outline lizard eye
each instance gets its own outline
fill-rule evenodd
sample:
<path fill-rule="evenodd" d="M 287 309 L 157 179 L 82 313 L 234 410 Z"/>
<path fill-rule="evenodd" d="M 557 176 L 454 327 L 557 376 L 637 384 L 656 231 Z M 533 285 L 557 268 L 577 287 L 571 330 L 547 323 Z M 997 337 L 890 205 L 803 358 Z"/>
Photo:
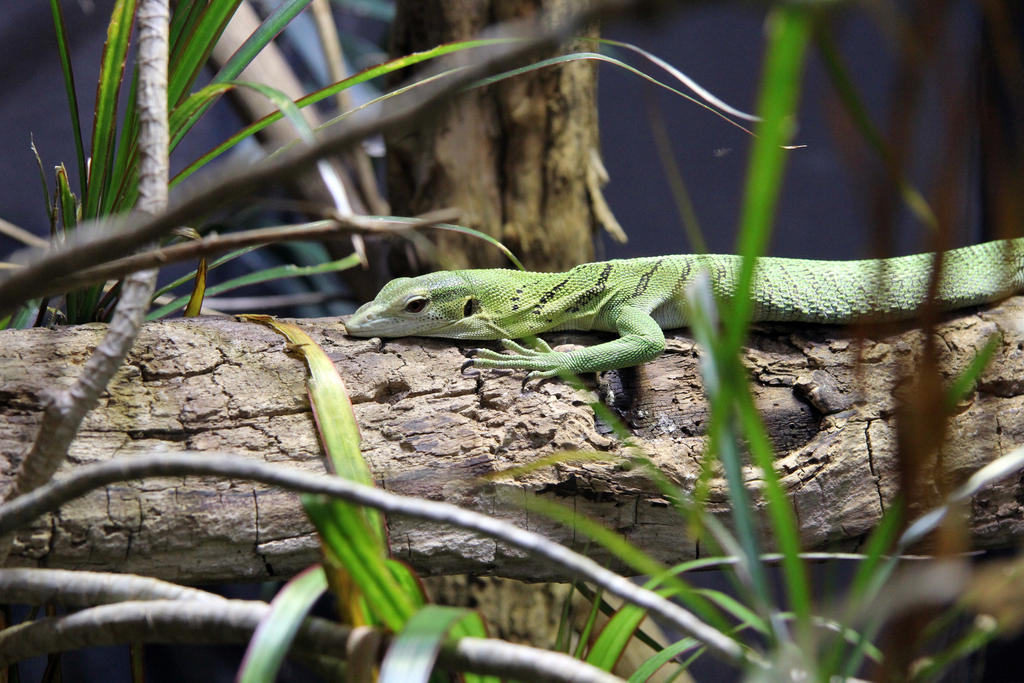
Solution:
<path fill-rule="evenodd" d="M 409 313 L 419 313 L 424 310 L 428 302 L 427 298 L 420 296 L 409 298 L 405 305 L 405 311 Z"/>
<path fill-rule="evenodd" d="M 463 317 L 468 317 L 474 314 L 478 309 L 478 302 L 475 298 L 471 297 L 466 299 L 464 306 L 463 313 Z"/>

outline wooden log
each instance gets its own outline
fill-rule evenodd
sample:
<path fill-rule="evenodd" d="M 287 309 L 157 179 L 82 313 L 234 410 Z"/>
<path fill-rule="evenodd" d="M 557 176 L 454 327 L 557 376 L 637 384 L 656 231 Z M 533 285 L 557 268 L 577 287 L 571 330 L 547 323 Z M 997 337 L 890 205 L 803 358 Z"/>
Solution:
<path fill-rule="evenodd" d="M 365 457 L 380 485 L 390 491 L 452 502 L 506 518 L 598 556 L 595 545 L 524 507 L 534 495 L 554 500 L 606 524 L 667 563 L 694 557 L 701 551 L 680 518 L 638 468 L 623 467 L 623 448 L 587 404 L 598 395 L 617 412 L 648 456 L 685 491 L 691 491 L 700 472 L 708 413 L 698 366 L 701 353 L 685 330 L 670 333 L 665 355 L 643 367 L 604 374 L 587 396 L 555 380 L 521 391 L 521 375 L 460 375 L 468 344 L 429 339 L 359 340 L 346 337 L 336 319 L 298 321 L 330 354 L 348 386 L 362 432 Z M 895 398 L 919 364 L 923 335 L 918 329 L 870 330 L 872 338 L 858 338 L 850 328 L 800 325 L 758 326 L 745 352 L 754 394 L 778 454 L 777 467 L 795 505 L 806 548 L 852 549 L 872 530 L 897 489 Z M 316 472 L 325 471 L 306 394 L 304 363 L 285 352 L 284 340 L 267 327 L 221 318 L 202 318 L 146 324 L 127 362 L 83 426 L 58 477 L 80 464 L 164 450 L 231 451 Z M 96 491 L 21 530 L 7 565 L 127 571 L 190 583 L 287 577 L 318 559 L 318 546 L 295 496 L 255 484 L 189 477 L 124 483 Z M 986 463 L 1024 443 L 1024 296 L 992 308 L 949 315 L 937 331 L 942 365 L 949 378 L 962 370 L 992 333 L 1003 339 L 975 392 L 958 406 L 928 486 L 944 492 Z M 68 386 L 105 329 L 96 325 L 0 332 L 0 493 L 7 488 L 23 451 L 34 437 L 43 403 L 51 390 Z M 482 537 L 409 520 L 389 519 L 392 553 L 424 574 L 476 573 L 536 580 L 566 578 L 557 570 Z M 976 547 L 1008 546 L 1024 529 L 1022 477 L 1011 476 L 973 498 L 968 523 Z M 499 479 L 483 479 L 565 449 L 606 452 L 606 461 L 566 462 Z M 709 510 L 727 516 L 725 481 L 717 475 L 711 482 Z M 553 343 L 594 343 L 594 335 L 554 335 Z M 748 479 L 756 489 L 759 473 L 748 467 Z"/>

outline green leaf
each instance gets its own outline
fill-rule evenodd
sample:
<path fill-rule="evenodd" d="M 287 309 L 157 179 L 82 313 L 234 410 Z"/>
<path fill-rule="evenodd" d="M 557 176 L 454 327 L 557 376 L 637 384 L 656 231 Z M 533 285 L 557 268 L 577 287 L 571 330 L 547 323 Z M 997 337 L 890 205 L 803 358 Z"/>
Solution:
<path fill-rule="evenodd" d="M 366 485 L 373 485 L 373 477 L 360 451 L 360 435 L 351 403 L 343 381 L 332 361 L 318 344 L 299 326 L 262 315 L 247 315 L 242 318 L 269 325 L 288 340 L 292 351 L 302 356 L 309 372 L 307 383 L 313 414 L 331 471 L 346 479 Z M 385 547 L 385 532 L 378 510 L 366 509 L 367 520 L 371 525 L 381 546 Z"/>
<path fill-rule="evenodd" d="M 663 666 L 676 657 L 700 646 L 699 642 L 692 638 L 687 637 L 669 645 L 651 657 L 644 661 L 628 679 L 629 683 L 642 683 L 646 681 L 658 671 Z"/>
<path fill-rule="evenodd" d="M 938 230 L 938 221 L 926 199 L 900 170 L 895 163 L 893 152 L 871 120 L 869 112 L 843 63 L 828 26 L 828 22 L 820 22 L 815 33 L 815 42 L 820 56 L 833 85 L 854 125 L 859 129 L 862 136 L 883 162 L 890 174 L 900 173 L 893 180 L 898 184 L 904 203 L 918 218 L 922 223 L 933 229 Z"/>
<path fill-rule="evenodd" d="M 58 213 L 57 198 L 53 197 L 52 202 L 46 172 L 43 167 L 43 163 L 34 141 L 34 136 L 30 134 L 30 149 L 36 161 L 43 194 L 44 206 L 46 206 L 46 213 L 48 218 L 51 238 L 57 235 L 57 217 Z"/>
<path fill-rule="evenodd" d="M 236 679 L 240 683 L 271 682 L 275 680 L 282 663 L 302 622 L 319 597 L 327 589 L 327 581 L 322 566 L 316 565 L 299 573 L 284 585 L 271 602 L 271 610 L 260 622 L 250 640 Z"/>
<path fill-rule="evenodd" d="M 231 90 L 235 87 L 233 83 L 217 83 L 210 84 L 191 94 L 170 112 L 168 121 L 170 144 L 170 149 L 174 150 L 183 138 L 201 117 L 206 110 L 223 94 Z"/>
<path fill-rule="evenodd" d="M 274 10 L 244 42 L 221 68 L 211 81 L 213 83 L 221 83 L 234 80 L 252 61 L 288 24 L 296 16 L 309 4 L 311 0 L 286 0 L 278 5 Z"/>
<path fill-rule="evenodd" d="M 717 312 L 707 271 L 701 273 L 687 291 L 687 306 L 688 318 L 695 338 L 711 361 L 700 364 L 704 387 L 710 406 L 710 417 L 705 458 L 708 472 L 713 458 L 717 457 L 725 472 L 731 515 L 741 554 L 741 565 L 759 609 L 763 614 L 771 603 L 771 596 L 766 575 L 760 561 L 760 544 L 752 504 L 743 473 L 733 401 L 737 389 L 730 380 L 730 367 L 739 364 L 738 355 L 725 352 L 714 322 Z"/>
<path fill-rule="evenodd" d="M 175 148 L 182 138 L 202 116 L 222 93 L 229 89 L 222 87 L 231 83 L 252 61 L 287 25 L 291 20 L 309 4 L 310 0 L 288 0 L 277 7 L 244 42 L 211 80 L 211 84 L 202 90 L 204 96 L 196 100 L 195 95 L 191 95 L 181 104 L 189 104 L 188 116 L 182 116 L 178 107 L 174 107 L 174 118 L 178 119 L 177 125 L 172 125 L 171 149 Z M 219 16 L 210 21 L 215 24 L 220 20 Z M 185 86 L 190 88 L 192 80 Z M 179 99 L 184 96 L 184 89 Z"/>
<path fill-rule="evenodd" d="M 94 321 L 98 300 L 102 293 L 102 285 L 94 285 L 84 289 L 67 293 L 66 298 L 67 317 L 70 324 L 79 324 Z M 65 167 L 61 164 L 56 168 L 57 203 L 65 235 L 71 232 L 78 223 L 81 209 L 78 199 L 71 190 L 69 181 Z"/>
<path fill-rule="evenodd" d="M 812 8 L 795 5 L 785 5 L 774 8 L 768 18 L 768 39 L 758 105 L 759 124 L 750 159 L 741 217 L 739 247 L 743 259 L 729 313 L 725 320 L 724 377 L 735 393 L 736 409 L 752 459 L 763 473 L 763 491 L 776 541 L 783 556 L 782 567 L 788 597 L 801 631 L 806 635 L 811 606 L 809 581 L 800 554 L 800 542 L 795 514 L 774 470 L 774 454 L 753 402 L 738 355 L 747 332 L 753 309 L 753 300 L 750 296 L 756 258 L 764 252 L 770 233 L 783 177 L 787 144 L 795 129 L 794 123 L 807 44 L 813 24 Z"/>
<path fill-rule="evenodd" d="M 57 202 L 64 234 L 68 235 L 78 224 L 79 217 L 78 213 L 80 209 L 78 199 L 70 188 L 70 184 L 66 169 L 62 163 L 56 167 Z"/>
<path fill-rule="evenodd" d="M 102 203 L 110 185 L 113 168 L 115 135 L 117 130 L 117 108 L 137 0 L 116 0 L 112 11 L 102 58 L 94 113 L 89 172 L 87 191 L 84 198 L 84 216 L 90 220 L 98 217 Z"/>
<path fill-rule="evenodd" d="M 326 500 L 318 496 L 304 495 L 301 499 L 306 511 L 320 535 L 329 561 L 348 572 L 354 582 L 361 592 L 373 617 L 393 632 L 399 632 L 415 611 L 422 598 L 409 595 L 403 583 L 396 580 L 386 561 L 386 550 L 369 527 L 360 509 L 348 503 Z"/>
<path fill-rule="evenodd" d="M 382 661 L 378 679 L 378 683 L 425 683 L 429 680 L 439 653 L 450 633 L 461 620 L 472 617 L 479 618 L 475 613 L 467 609 L 435 605 L 426 605 L 411 616 L 401 631 L 395 636 Z"/>
<path fill-rule="evenodd" d="M 529 499 L 525 507 L 529 513 L 539 513 L 572 529 L 576 535 L 588 538 L 613 554 L 617 559 L 637 573 L 651 575 L 668 588 L 688 607 L 716 628 L 723 631 L 729 627 L 720 613 L 688 584 L 672 574 L 659 562 L 619 534 L 608 529 L 575 510 L 535 496 Z"/>
<path fill-rule="evenodd" d="M 590 641 L 590 637 L 599 616 L 603 601 L 603 590 L 598 590 L 591 600 L 591 606 L 586 620 L 580 632 L 576 650 L 573 656 L 578 659 L 583 659 L 587 653 L 586 649 Z"/>
<path fill-rule="evenodd" d="M 189 13 L 182 13 L 182 22 L 172 22 L 172 47 L 170 57 L 171 67 L 168 76 L 168 104 L 171 109 L 177 106 L 184 98 L 206 63 L 212 50 L 240 3 L 240 0 L 222 0 L 218 2 L 195 2 Z M 180 12 L 175 12 L 176 18 Z"/>
<path fill-rule="evenodd" d="M 7 329 L 23 329 L 31 326 L 34 322 L 37 316 L 42 299 L 32 299 L 19 306 L 17 310 L 12 314 L 0 319 L 0 330 Z"/>
<path fill-rule="evenodd" d="M 965 634 L 952 644 L 936 653 L 926 657 L 915 666 L 911 672 L 910 681 L 924 681 L 943 680 L 943 676 L 954 663 L 966 659 L 969 655 L 986 646 L 1000 634 L 997 621 L 988 615 L 979 615 L 973 622 Z"/>
<path fill-rule="evenodd" d="M 757 110 L 760 119 L 749 162 L 740 222 L 738 253 L 744 257 L 738 276 L 730 314 L 726 319 L 728 350 L 738 351 L 746 334 L 753 308 L 753 300 L 748 294 L 751 289 L 756 256 L 763 255 L 771 230 L 788 152 L 784 149 L 795 131 L 795 116 L 806 49 L 812 24 L 811 8 L 787 4 L 772 10 L 766 21 L 768 37 Z"/>
<path fill-rule="evenodd" d="M 634 605 L 625 605 L 612 617 L 601 631 L 586 659 L 587 662 L 610 673 L 618 661 L 639 625 L 646 616 L 646 611 Z"/>

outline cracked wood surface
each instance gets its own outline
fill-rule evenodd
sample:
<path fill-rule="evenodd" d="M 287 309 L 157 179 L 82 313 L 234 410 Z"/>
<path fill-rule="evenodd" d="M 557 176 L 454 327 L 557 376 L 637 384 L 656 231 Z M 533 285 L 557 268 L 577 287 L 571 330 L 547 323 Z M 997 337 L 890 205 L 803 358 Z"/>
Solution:
<path fill-rule="evenodd" d="M 464 376 L 458 371 L 468 347 L 443 340 L 358 340 L 345 337 L 336 319 L 298 321 L 328 352 L 345 378 L 362 431 L 365 456 L 380 485 L 395 492 L 444 500 L 504 517 L 585 550 L 589 544 L 522 507 L 534 495 L 544 496 L 604 522 L 667 563 L 693 557 L 699 552 L 677 516 L 640 473 L 615 462 L 622 449 L 588 408 L 587 397 L 554 380 L 522 394 L 519 376 Z M 919 362 L 920 331 L 872 329 L 870 339 L 859 340 L 850 329 L 824 326 L 774 325 L 757 328 L 746 351 L 757 401 L 778 452 L 778 469 L 795 505 L 808 548 L 854 549 L 875 524 L 896 489 L 894 388 Z M 86 420 L 59 475 L 78 464 L 162 449 L 230 450 L 316 472 L 324 470 L 304 388 L 304 363 L 284 351 L 284 340 L 267 327 L 217 317 L 146 324 L 126 364 Z M 192 583 L 287 576 L 317 560 L 317 545 L 295 496 L 258 485 L 190 477 L 129 482 L 96 491 L 22 530 L 7 564 L 128 571 Z M 958 406 L 940 462 L 928 470 L 945 474 L 930 485 L 945 491 L 984 464 L 1024 442 L 1024 296 L 992 308 L 949 316 L 939 329 L 943 367 L 948 377 L 962 369 L 993 332 L 1004 339 L 975 392 Z M 697 366 L 699 353 L 687 331 L 675 331 L 664 356 L 640 368 L 604 375 L 596 387 L 663 471 L 689 491 L 699 473 L 707 410 Z M 0 332 L 0 491 L 4 490 L 38 424 L 41 403 L 50 389 L 68 386 L 104 331 L 102 324 L 77 327 Z M 479 573 L 534 579 L 562 578 L 557 571 L 508 548 L 457 530 L 392 518 L 390 536 L 394 555 L 426 574 Z M 967 512 L 976 547 L 1007 546 L 1021 537 L 1024 482 L 1016 475 L 978 494 Z M 606 451 L 608 461 L 559 464 L 485 483 L 479 479 L 566 449 Z M 710 509 L 728 512 L 722 478 L 712 481 Z M 593 342 L 594 336 L 550 335 L 552 343 Z"/>

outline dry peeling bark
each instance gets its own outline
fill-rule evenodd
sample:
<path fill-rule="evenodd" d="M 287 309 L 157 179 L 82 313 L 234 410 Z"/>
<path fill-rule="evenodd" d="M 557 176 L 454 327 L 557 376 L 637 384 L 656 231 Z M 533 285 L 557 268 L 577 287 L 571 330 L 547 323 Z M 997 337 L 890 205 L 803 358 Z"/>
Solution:
<path fill-rule="evenodd" d="M 444 340 L 358 340 L 345 337 L 337 320 L 304 320 L 300 323 L 326 348 L 345 379 L 361 426 L 366 457 L 381 486 L 395 492 L 443 500 L 504 517 L 585 550 L 592 547 L 558 526 L 524 510 L 524 504 L 538 494 L 604 522 L 667 563 L 694 556 L 700 551 L 677 516 L 639 471 L 621 467 L 621 448 L 577 392 L 555 380 L 523 393 L 518 376 L 464 376 L 459 371 L 467 347 Z M 918 363 L 921 333 L 915 330 L 875 330 L 862 342 L 847 328 L 776 324 L 757 329 L 746 352 L 757 399 L 778 452 L 778 469 L 794 501 L 807 547 L 854 548 L 873 527 L 896 489 L 893 385 Z M 324 470 L 305 393 L 303 362 L 284 352 L 284 340 L 266 327 L 227 319 L 204 318 L 145 325 L 128 361 L 86 421 L 60 474 L 82 463 L 158 450 L 230 450 L 316 472 Z M 8 564 L 127 571 L 187 582 L 256 579 L 287 576 L 317 559 L 317 545 L 295 496 L 251 483 L 181 478 L 136 481 L 97 491 L 21 531 Z M 942 491 L 1024 440 L 1024 296 L 993 308 L 950 316 L 939 329 L 942 360 L 949 377 L 963 368 L 991 334 L 1000 332 L 1003 341 L 977 390 L 956 409 L 947 446 L 932 471 L 947 473 L 933 485 Z M 699 352 L 685 330 L 670 334 L 666 354 L 641 368 L 606 374 L 596 388 L 629 425 L 637 441 L 666 473 L 688 491 L 699 474 L 707 412 L 698 371 Z M 0 492 L 6 486 L 38 424 L 41 403 L 50 389 L 67 386 L 102 334 L 102 325 L 0 332 Z M 394 518 L 390 522 L 392 552 L 425 574 L 468 573 L 493 574 L 537 580 L 560 577 L 559 571 L 482 537 Z M 1024 484 L 1016 475 L 976 495 L 968 512 L 976 546 L 1007 546 L 1021 537 Z M 608 461 L 561 464 L 490 482 L 479 479 L 565 449 L 602 451 Z M 712 481 L 711 509 L 727 512 L 722 479 Z M 593 336 L 556 335 L 552 342 L 594 342 Z"/>

